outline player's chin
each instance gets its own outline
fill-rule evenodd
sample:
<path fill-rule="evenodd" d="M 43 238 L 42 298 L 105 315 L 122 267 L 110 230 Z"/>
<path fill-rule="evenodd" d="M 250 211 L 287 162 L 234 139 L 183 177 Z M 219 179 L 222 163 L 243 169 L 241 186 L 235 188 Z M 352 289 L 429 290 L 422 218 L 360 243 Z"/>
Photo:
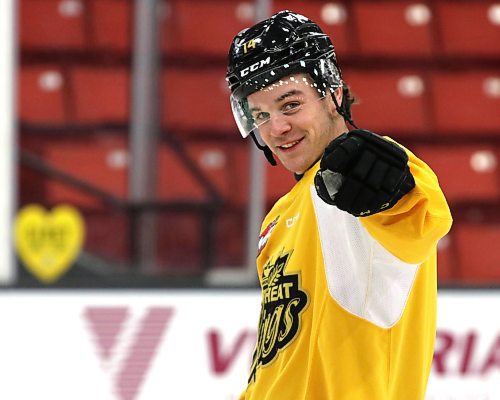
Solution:
<path fill-rule="evenodd" d="M 289 171 L 293 173 L 301 174 L 309 168 L 310 166 L 304 158 L 295 156 L 296 157 L 288 156 L 278 155 L 278 157 L 282 165 Z"/>

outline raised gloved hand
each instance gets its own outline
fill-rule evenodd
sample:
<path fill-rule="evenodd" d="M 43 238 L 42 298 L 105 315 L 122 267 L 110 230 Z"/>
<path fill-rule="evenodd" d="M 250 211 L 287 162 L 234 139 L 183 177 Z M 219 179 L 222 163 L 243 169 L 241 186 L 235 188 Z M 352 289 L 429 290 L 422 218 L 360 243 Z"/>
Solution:
<path fill-rule="evenodd" d="M 320 168 L 315 177 L 315 187 L 320 198 L 327 203 L 358 217 L 371 215 L 393 207 L 399 199 L 415 187 L 414 179 L 408 167 L 408 157 L 405 151 L 397 144 L 385 139 L 378 135 L 366 130 L 357 129 L 343 134 L 335 139 L 328 145 L 320 162 Z"/>

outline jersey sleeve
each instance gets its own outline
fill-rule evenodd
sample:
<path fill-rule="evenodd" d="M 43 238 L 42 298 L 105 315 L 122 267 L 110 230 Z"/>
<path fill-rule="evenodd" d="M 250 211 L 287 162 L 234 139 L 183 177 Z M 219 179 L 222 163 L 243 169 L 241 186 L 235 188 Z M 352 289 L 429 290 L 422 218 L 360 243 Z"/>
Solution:
<path fill-rule="evenodd" d="M 427 259 L 436 246 L 439 239 L 443 237 L 451 229 L 452 217 L 446 199 L 438 183 L 438 179 L 431 168 L 407 149 L 405 149 L 409 157 L 409 166 L 415 180 L 416 187 L 400 199 L 396 205 L 390 209 L 367 217 L 361 217 L 360 221 L 370 235 L 391 253 L 403 261 L 410 263 L 421 263 Z"/>

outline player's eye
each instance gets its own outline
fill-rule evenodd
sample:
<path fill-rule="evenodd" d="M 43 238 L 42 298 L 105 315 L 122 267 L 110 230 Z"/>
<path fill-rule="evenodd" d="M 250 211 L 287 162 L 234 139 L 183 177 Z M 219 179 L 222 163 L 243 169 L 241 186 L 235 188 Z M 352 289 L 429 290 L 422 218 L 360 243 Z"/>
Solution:
<path fill-rule="evenodd" d="M 253 114 L 253 118 L 256 124 L 262 124 L 266 122 L 270 119 L 270 114 L 267 112 L 258 112 Z"/>
<path fill-rule="evenodd" d="M 301 108 L 302 104 L 298 101 L 293 101 L 286 103 L 282 108 L 282 112 L 286 114 L 291 114 L 297 111 Z"/>

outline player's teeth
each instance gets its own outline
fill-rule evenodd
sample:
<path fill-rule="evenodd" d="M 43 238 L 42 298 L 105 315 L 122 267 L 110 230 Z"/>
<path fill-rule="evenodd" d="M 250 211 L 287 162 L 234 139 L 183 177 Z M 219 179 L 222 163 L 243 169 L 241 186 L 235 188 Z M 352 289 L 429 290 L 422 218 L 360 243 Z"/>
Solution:
<path fill-rule="evenodd" d="M 289 148 L 293 146 L 299 142 L 297 141 L 287 144 L 281 146 L 281 147 L 287 149 L 285 148 Z"/>

